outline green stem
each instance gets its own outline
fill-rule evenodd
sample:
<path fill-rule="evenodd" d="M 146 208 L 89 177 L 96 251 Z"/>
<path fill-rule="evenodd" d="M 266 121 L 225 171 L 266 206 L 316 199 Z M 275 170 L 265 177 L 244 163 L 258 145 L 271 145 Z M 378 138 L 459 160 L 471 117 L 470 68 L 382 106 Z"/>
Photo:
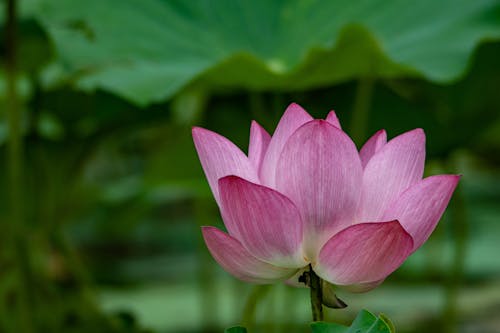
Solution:
<path fill-rule="evenodd" d="M 18 99 L 16 87 L 16 60 L 17 38 L 16 15 L 16 4 L 15 0 L 9 0 L 7 5 L 6 42 L 6 61 L 7 87 L 7 116 L 9 132 L 8 144 L 9 170 L 9 187 L 11 199 L 10 206 L 12 220 L 16 222 L 22 220 L 21 197 L 22 171 L 21 173 L 22 163 L 22 159 L 21 155 L 22 149 L 22 143 L 20 129 L 20 121 Z"/>
<path fill-rule="evenodd" d="M 457 332 L 457 323 L 458 319 L 457 304 L 458 293 L 463 279 L 467 246 L 467 214 L 465 201 L 460 186 L 455 191 L 450 213 L 452 222 L 454 239 L 454 254 L 452 266 L 449 272 L 449 276 L 446 280 L 446 293 L 443 318 L 446 318 L 444 322 L 444 332 L 451 333 Z"/>
<path fill-rule="evenodd" d="M 277 123 L 281 117 L 287 105 L 286 106 L 286 101 L 285 97 L 282 93 L 276 92 L 272 95 L 272 105 L 273 115 L 275 119 L 275 123 Z"/>
<path fill-rule="evenodd" d="M 355 143 L 359 144 L 366 139 L 366 135 L 368 120 L 374 85 L 374 79 L 370 77 L 364 77 L 366 78 L 361 78 L 358 84 L 352 115 L 351 122 L 350 134 L 353 139 Z"/>
<path fill-rule="evenodd" d="M 259 92 L 251 91 L 248 95 L 250 113 L 253 120 L 257 120 L 265 127 L 272 125 L 271 117 L 269 115 L 266 111 L 266 106 L 265 99 L 263 93 Z M 263 120 L 266 123 L 262 124 Z"/>
<path fill-rule="evenodd" d="M 255 317 L 257 306 L 259 302 L 271 289 L 271 285 L 257 285 L 253 286 L 248 297 L 243 310 L 242 325 L 250 331 L 254 330 L 255 322 Z"/>
<path fill-rule="evenodd" d="M 17 26 L 17 5 L 16 0 L 8 0 L 6 8 L 5 45 L 6 45 L 5 58 L 7 93 L 7 116 L 9 135 L 7 146 L 8 157 L 9 196 L 10 218 L 7 233 L 12 241 L 12 246 L 19 271 L 20 285 L 17 290 L 19 297 L 18 309 L 19 331 L 24 332 L 32 332 L 34 326 L 30 299 L 34 300 L 32 289 L 30 257 L 24 227 L 23 204 L 23 154 L 24 150 L 21 129 L 21 121 L 19 101 L 17 93 L 17 45 L 18 41 Z"/>
<path fill-rule="evenodd" d="M 198 259 L 200 263 L 199 267 L 199 271 L 197 275 L 200 294 L 200 300 L 199 304 L 201 312 L 203 316 L 202 321 L 205 323 L 206 331 L 213 329 L 217 324 L 217 318 L 219 314 L 220 302 L 220 296 L 217 289 L 214 267 L 216 266 L 211 263 L 210 255 L 206 249 L 202 235 L 201 230 L 196 230 L 198 235 L 197 239 Z M 195 199 L 194 208 L 195 219 L 199 228 L 204 225 L 209 225 L 212 221 L 210 220 L 212 216 L 211 213 L 215 209 L 213 203 L 205 197 L 199 196 Z"/>
<path fill-rule="evenodd" d="M 323 299 L 321 284 L 321 280 L 316 274 L 313 270 L 311 265 L 309 265 L 310 295 L 313 321 L 323 321 L 323 309 L 322 304 L 323 302 L 322 297 Z"/>

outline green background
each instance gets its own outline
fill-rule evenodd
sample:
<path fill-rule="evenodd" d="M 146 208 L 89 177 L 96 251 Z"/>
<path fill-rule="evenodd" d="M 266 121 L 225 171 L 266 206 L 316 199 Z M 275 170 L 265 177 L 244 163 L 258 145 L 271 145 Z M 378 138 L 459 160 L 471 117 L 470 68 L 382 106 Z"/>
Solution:
<path fill-rule="evenodd" d="M 500 332 L 500 96 L 500 2 L 491 0 L 351 1 L 179 0 L 26 0 L 17 2 L 17 45 L 14 64 L 7 65 L 12 48 L 2 39 L 1 54 L 4 65 L 0 71 L 0 332 L 220 332 L 226 327 L 244 323 L 251 332 L 309 332 L 310 310 L 307 290 L 280 285 L 258 287 L 242 283 L 221 270 L 205 249 L 199 225 L 223 225 L 197 158 L 189 131 L 194 124 L 219 132 L 246 150 L 251 119 L 259 121 L 271 134 L 287 105 L 296 101 L 317 118 L 324 118 L 329 110 L 335 109 L 343 126 L 359 146 L 378 129 L 385 128 L 390 138 L 419 126 L 427 132 L 427 174 L 456 173 L 464 175 L 448 209 L 432 238 L 379 288 L 367 294 L 338 293 L 349 306 L 346 310 L 326 310 L 327 319 L 349 324 L 363 307 L 391 318 L 399 332 Z M 1 2 L 2 36 L 9 35 L 7 2 Z"/>

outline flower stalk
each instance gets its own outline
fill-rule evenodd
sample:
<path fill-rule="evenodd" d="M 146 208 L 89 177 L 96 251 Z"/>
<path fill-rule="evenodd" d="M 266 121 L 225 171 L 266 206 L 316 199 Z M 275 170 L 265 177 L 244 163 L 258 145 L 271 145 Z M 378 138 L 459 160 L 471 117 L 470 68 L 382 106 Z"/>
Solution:
<path fill-rule="evenodd" d="M 323 321 L 323 297 L 321 285 L 321 279 L 316 274 L 313 270 L 311 265 L 309 265 L 309 273 L 310 293 L 311 305 L 313 321 Z"/>
<path fill-rule="evenodd" d="M 18 27 L 17 0 L 8 0 L 5 7 L 5 33 L 4 40 L 6 48 L 5 53 L 6 91 L 6 112 L 9 135 L 7 143 L 8 161 L 9 196 L 9 221 L 6 225 L 5 234 L 9 235 L 10 245 L 14 254 L 21 285 L 16 291 L 18 296 L 18 301 L 16 309 L 17 321 L 14 325 L 18 332 L 28 333 L 33 332 L 32 309 L 33 292 L 32 287 L 32 274 L 30 262 L 30 255 L 24 230 L 24 219 L 22 203 L 25 199 L 22 192 L 24 187 L 23 180 L 23 153 L 24 149 L 21 128 L 21 110 L 17 88 L 17 71 Z"/>

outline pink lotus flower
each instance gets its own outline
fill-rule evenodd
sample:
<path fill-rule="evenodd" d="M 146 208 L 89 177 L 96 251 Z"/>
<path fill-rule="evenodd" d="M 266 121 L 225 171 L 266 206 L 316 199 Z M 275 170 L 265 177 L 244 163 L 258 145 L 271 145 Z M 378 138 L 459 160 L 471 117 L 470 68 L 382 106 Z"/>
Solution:
<path fill-rule="evenodd" d="M 385 130 L 381 130 L 374 134 L 358 152 L 354 143 L 342 129 L 333 110 L 325 120 L 315 120 L 297 104 L 291 104 L 282 117 L 272 137 L 256 122 L 252 122 L 248 157 L 228 139 L 206 129 L 195 127 L 192 133 L 198 155 L 228 232 L 209 226 L 201 227 L 208 248 L 214 258 L 225 270 L 242 280 L 258 283 L 270 283 L 295 277 L 310 264 L 316 274 L 330 283 L 360 291 L 366 291 L 378 285 L 428 239 L 443 213 L 459 180 L 457 175 L 438 175 L 422 179 L 425 159 L 425 135 L 422 129 L 416 129 L 402 134 L 387 142 Z"/>

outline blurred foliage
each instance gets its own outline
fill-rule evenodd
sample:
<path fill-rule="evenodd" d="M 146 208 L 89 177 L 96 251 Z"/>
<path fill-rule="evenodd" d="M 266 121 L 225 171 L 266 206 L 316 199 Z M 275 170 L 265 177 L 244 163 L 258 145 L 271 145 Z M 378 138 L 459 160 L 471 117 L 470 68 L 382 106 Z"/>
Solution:
<path fill-rule="evenodd" d="M 400 332 L 499 332 L 500 264 L 493 254 L 498 251 L 500 183 L 500 4 L 496 1 L 356 1 L 229 1 L 93 0 L 85 1 L 29 0 L 20 2 L 17 96 L 21 100 L 20 117 L 25 148 L 23 154 L 22 206 L 25 218 L 21 231 L 29 251 L 25 265 L 20 262 L 6 232 L 11 204 L 6 172 L 0 179 L 0 332 L 143 332 L 142 325 L 173 332 L 217 331 L 243 319 L 251 332 L 305 332 L 310 313 L 304 290 L 279 287 L 256 293 L 222 273 L 204 249 L 198 225 L 222 225 L 189 136 L 193 124 L 216 130 L 246 149 L 250 120 L 255 119 L 271 132 L 287 104 L 295 100 L 320 119 L 334 106 L 346 132 L 354 133 L 358 145 L 379 128 L 385 128 L 391 137 L 414 127 L 425 128 L 429 163 L 425 173 L 457 172 L 464 175 L 459 191 L 431 240 L 385 283 L 389 286 L 363 296 L 343 296 L 352 307 L 344 312 L 331 312 L 329 318 L 344 323 L 351 322 L 359 309 L 366 307 L 391 314 Z M 0 148 L 3 171 L 8 167 L 7 82 L 6 69 L 0 70 Z M 19 310 L 14 306 L 23 292 L 31 298 L 27 309 Z M 7 50 L 2 43 L 2 59 Z"/>

